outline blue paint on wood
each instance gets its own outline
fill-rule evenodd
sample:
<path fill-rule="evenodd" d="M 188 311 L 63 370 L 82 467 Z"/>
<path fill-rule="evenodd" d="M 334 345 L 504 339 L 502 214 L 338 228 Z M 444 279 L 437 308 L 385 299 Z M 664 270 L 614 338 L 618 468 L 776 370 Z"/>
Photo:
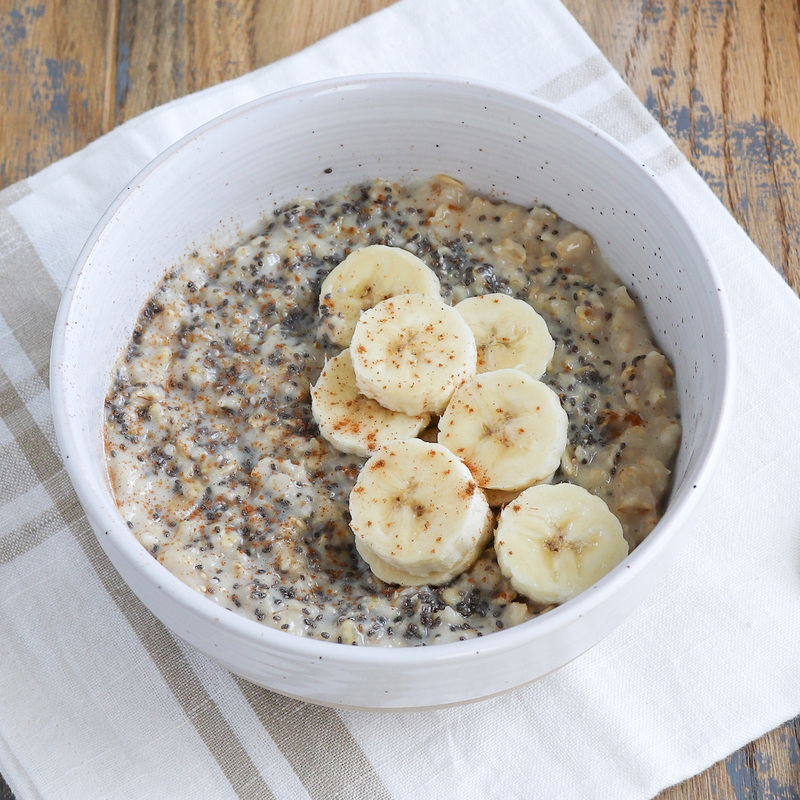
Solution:
<path fill-rule="evenodd" d="M 765 788 L 763 795 L 763 800 L 800 800 L 800 786 L 780 783 L 774 778 L 769 778 L 764 782 Z"/>
<path fill-rule="evenodd" d="M 683 106 L 678 108 L 673 116 L 672 123 L 674 130 L 678 137 L 688 138 L 691 133 L 692 125 L 692 118 L 691 109 L 687 106 Z"/>
<path fill-rule="evenodd" d="M 44 4 L 35 6 L 27 6 L 20 11 L 19 9 L 12 9 L 8 12 L 7 17 L 0 26 L 0 41 L 4 48 L 11 48 L 27 36 L 27 25 L 32 21 L 42 16 L 46 10 Z"/>
<path fill-rule="evenodd" d="M 646 0 L 643 4 L 641 13 L 643 18 L 648 22 L 658 23 L 662 22 L 665 16 L 665 10 L 663 0 Z"/>
<path fill-rule="evenodd" d="M 65 119 L 69 118 L 72 105 L 70 97 L 74 79 L 81 79 L 83 75 L 83 68 L 80 62 L 73 59 L 62 60 L 49 58 L 44 61 L 47 72 L 47 80 L 45 84 L 50 99 L 49 112 L 52 117 Z"/>
<path fill-rule="evenodd" d="M 733 0 L 704 0 L 701 7 L 709 21 L 716 23 L 727 14 L 732 13 L 734 5 Z"/>
<path fill-rule="evenodd" d="M 39 5 L 16 9 L 12 9 L 0 18 L 0 69 L 6 72 L 9 82 L 13 82 L 14 77 L 18 75 L 24 78 L 31 70 L 28 56 L 30 49 L 19 43 L 27 38 L 29 24 L 43 15 L 45 11 L 45 5 Z"/>
<path fill-rule="evenodd" d="M 118 50 L 118 56 L 116 76 L 116 89 L 115 106 L 118 111 L 126 100 L 127 94 L 131 88 L 130 67 L 130 53 L 128 44 L 120 40 Z"/>
<path fill-rule="evenodd" d="M 800 151 L 797 144 L 783 129 L 764 119 L 753 116 L 748 120 L 723 119 L 722 114 L 711 111 L 700 92 L 694 89 L 689 105 L 671 105 L 662 110 L 654 90 L 648 89 L 645 100 L 646 107 L 676 141 L 684 145 L 683 150 L 690 150 L 695 168 L 719 199 L 724 199 L 728 191 L 735 192 L 736 215 L 746 228 L 749 224 L 751 208 L 774 216 L 778 198 L 790 203 L 800 182 Z M 795 247 L 800 246 L 800 231 L 790 228 L 785 232 Z M 721 134 L 724 123 L 725 137 Z"/>
<path fill-rule="evenodd" d="M 748 763 L 747 747 L 732 754 L 727 760 L 725 765 L 735 797 L 730 800 L 758 800 L 757 790 L 754 771 Z"/>
<path fill-rule="evenodd" d="M 15 45 L 26 36 L 25 20 L 21 12 L 16 9 L 11 9 L 7 16 L 8 21 L 4 24 L 0 30 L 0 40 L 4 47 L 11 47 Z"/>
<path fill-rule="evenodd" d="M 791 726 L 787 725 L 779 732 L 780 739 L 786 750 L 788 756 L 789 762 L 792 766 L 798 766 L 800 763 L 800 743 L 797 735 L 795 735 Z M 800 716 L 793 721 L 794 725 L 800 724 Z"/>
<path fill-rule="evenodd" d="M 730 800 L 800 800 L 800 787 L 791 783 L 784 783 L 769 775 L 774 769 L 771 757 L 757 750 L 752 744 L 733 754 L 726 760 L 726 768 L 735 796 Z"/>
<path fill-rule="evenodd" d="M 705 26 L 717 24 L 725 15 L 733 12 L 734 8 L 734 0 L 704 0 L 699 5 L 699 9 L 702 15 L 702 24 Z M 693 2 L 685 2 L 681 7 L 681 15 L 689 14 L 693 9 Z"/>
<path fill-rule="evenodd" d="M 753 116 L 748 121 L 726 120 L 727 143 L 735 167 L 747 175 L 751 185 L 772 197 L 778 192 L 793 193 L 800 178 L 800 151 L 795 141 L 782 129 L 766 120 Z M 723 124 L 722 114 L 711 111 L 698 89 L 692 89 L 691 105 L 670 106 L 662 112 L 654 89 L 647 89 L 645 105 L 654 117 L 663 125 L 673 138 L 691 145 L 693 155 L 701 157 L 696 165 L 701 175 L 716 193 L 721 196 L 725 187 L 725 175 L 705 169 L 702 157 L 723 158 L 723 143 L 720 134 Z M 776 186 L 773 162 L 779 163 L 780 184 Z M 748 209 L 749 201 L 746 195 L 740 198 L 745 214 Z M 740 190 L 746 192 L 745 183 L 742 179 Z"/>
<path fill-rule="evenodd" d="M 218 13 L 222 15 L 234 16 L 240 13 L 236 4 L 230 0 L 217 0 L 216 5 Z"/>
<path fill-rule="evenodd" d="M 173 79 L 177 87 L 180 87 L 183 85 L 185 74 L 185 66 L 184 59 L 176 53 L 173 59 Z M 186 36 L 182 33 L 185 26 L 185 8 L 183 0 L 178 0 L 174 3 L 173 10 L 173 14 L 175 14 L 177 19 L 177 23 L 176 27 L 181 31 L 181 35 Z"/>
<path fill-rule="evenodd" d="M 733 11 L 733 0 L 705 0 L 698 6 L 704 25 L 716 25 L 727 14 Z M 641 9 L 641 15 L 645 23 L 661 24 L 667 16 L 665 0 L 644 0 Z M 678 17 L 685 17 L 692 14 L 694 3 L 685 0 L 678 6 Z"/>
<path fill-rule="evenodd" d="M 674 83 L 676 76 L 675 70 L 664 66 L 657 66 L 652 68 L 651 69 L 651 75 L 659 80 L 660 83 L 667 88 L 670 88 Z"/>

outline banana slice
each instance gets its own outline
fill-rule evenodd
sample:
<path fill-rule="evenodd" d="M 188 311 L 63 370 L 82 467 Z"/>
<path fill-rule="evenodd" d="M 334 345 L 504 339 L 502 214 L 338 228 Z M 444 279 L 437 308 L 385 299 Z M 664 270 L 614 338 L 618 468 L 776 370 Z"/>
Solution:
<path fill-rule="evenodd" d="M 371 245 L 354 251 L 332 270 L 322 283 L 319 304 L 321 330 L 330 341 L 344 348 L 348 347 L 360 313 L 387 298 L 402 294 L 417 293 L 440 298 L 440 285 L 438 277 L 421 259 L 404 249 L 382 245 Z"/>
<path fill-rule="evenodd" d="M 498 489 L 484 488 L 484 492 L 491 508 L 495 509 L 502 508 L 517 498 L 523 490 L 506 491 Z M 535 484 L 552 484 L 555 474 L 554 472 L 549 476 Z"/>
<path fill-rule="evenodd" d="M 484 492 L 491 508 L 496 509 L 501 509 L 509 503 L 517 498 L 522 490 L 514 491 L 508 491 L 496 489 L 486 488 Z"/>
<path fill-rule="evenodd" d="M 414 416 L 427 412 L 440 414 L 447 405 L 456 387 L 476 373 L 477 353 L 474 337 L 467 324 L 455 310 L 438 299 L 420 294 L 404 294 L 384 300 L 361 315 L 353 333 L 350 350 L 358 388 L 365 395 L 375 400 L 386 408 Z"/>
<path fill-rule="evenodd" d="M 529 488 L 501 512 L 498 526 L 495 532 L 495 550 L 501 571 L 510 581 L 516 590 L 537 604 L 545 605 L 562 603 L 590 587 L 620 563 L 628 555 L 628 545 L 624 538 L 621 524 L 602 500 L 577 485 L 563 483 L 555 485 L 540 485 Z"/>
<path fill-rule="evenodd" d="M 375 575 L 385 581 L 405 585 L 444 584 L 470 567 L 483 551 L 491 538 L 493 527 L 493 516 L 485 497 L 462 462 L 444 447 L 416 439 L 386 445 L 372 456 L 363 467 L 350 496 L 351 527 L 354 533 L 356 547 Z"/>
<path fill-rule="evenodd" d="M 558 467 L 567 442 L 568 420 L 556 394 L 545 384 L 516 369 L 505 369 L 478 375 L 457 389 L 439 423 L 439 442 L 463 460 L 481 487 L 511 491 L 523 489 L 548 478 Z"/>
<path fill-rule="evenodd" d="M 316 383 L 311 389 L 312 414 L 324 438 L 343 452 L 365 457 L 392 441 L 407 439 L 417 436 L 430 422 L 430 415 L 422 414 L 414 417 L 387 409 L 358 392 L 350 353 L 347 349 L 327 362 Z"/>
<path fill-rule="evenodd" d="M 527 303 L 504 294 L 494 293 L 467 298 L 454 307 L 464 318 L 474 334 L 478 353 L 478 374 L 508 368 L 518 368 L 537 380 L 544 374 L 553 356 L 555 344 L 544 319 Z"/>

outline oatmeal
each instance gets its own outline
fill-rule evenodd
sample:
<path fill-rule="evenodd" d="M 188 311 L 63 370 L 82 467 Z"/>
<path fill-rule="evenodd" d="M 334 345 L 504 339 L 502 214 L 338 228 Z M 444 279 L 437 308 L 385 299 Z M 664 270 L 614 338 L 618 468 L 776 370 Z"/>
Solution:
<path fill-rule="evenodd" d="M 372 181 L 319 200 L 299 202 L 276 211 L 253 239 L 224 253 L 195 254 L 170 272 L 143 309 L 131 341 L 118 366 L 106 402 L 106 445 L 110 476 L 121 514 L 142 545 L 172 573 L 223 607 L 290 633 L 352 644 L 425 645 L 479 636 L 519 623 L 547 610 L 527 602 L 501 573 L 491 545 L 466 572 L 443 586 L 397 586 L 377 579 L 355 550 L 347 500 L 366 458 L 341 453 L 320 436 L 311 414 L 310 389 L 327 361 L 343 349 L 326 338 L 326 320 L 318 315 L 319 288 L 330 271 L 355 249 L 374 243 L 404 248 L 422 259 L 439 279 L 443 299 L 453 305 L 471 296 L 502 292 L 528 303 L 545 319 L 556 348 L 542 380 L 556 392 L 568 418 L 568 443 L 553 481 L 575 483 L 603 499 L 619 519 L 630 548 L 637 546 L 658 521 L 669 489 L 671 468 L 681 436 L 672 368 L 657 347 L 640 309 L 602 258 L 590 236 L 543 206 L 526 207 L 475 197 L 460 183 L 441 176 L 405 187 Z"/>

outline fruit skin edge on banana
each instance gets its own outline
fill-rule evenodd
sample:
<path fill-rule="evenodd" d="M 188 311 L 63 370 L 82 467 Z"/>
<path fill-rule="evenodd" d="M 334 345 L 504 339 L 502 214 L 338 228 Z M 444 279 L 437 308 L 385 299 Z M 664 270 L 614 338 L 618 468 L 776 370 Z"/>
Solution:
<path fill-rule="evenodd" d="M 405 585 L 438 585 L 447 583 L 474 563 L 490 541 L 494 527 L 494 518 L 485 496 L 464 464 L 445 447 L 417 439 L 393 442 L 382 448 L 363 467 L 351 495 L 350 505 L 351 523 L 357 549 L 375 575 L 387 582 Z"/>
<path fill-rule="evenodd" d="M 438 277 L 420 258 L 401 248 L 374 244 L 354 251 L 328 274 L 320 289 L 319 334 L 344 350 L 326 363 L 311 391 L 312 413 L 322 436 L 341 451 L 367 458 L 350 496 L 351 527 L 357 551 L 379 580 L 403 586 L 443 585 L 470 568 L 493 539 L 500 570 L 532 605 L 544 607 L 565 602 L 596 582 L 629 554 L 620 523 L 601 499 L 573 483 L 550 485 L 567 443 L 568 419 L 556 393 L 540 380 L 553 356 L 554 344 L 544 319 L 527 303 L 498 293 L 472 297 L 450 307 L 441 298 Z M 492 509 L 503 506 L 497 521 Z"/>

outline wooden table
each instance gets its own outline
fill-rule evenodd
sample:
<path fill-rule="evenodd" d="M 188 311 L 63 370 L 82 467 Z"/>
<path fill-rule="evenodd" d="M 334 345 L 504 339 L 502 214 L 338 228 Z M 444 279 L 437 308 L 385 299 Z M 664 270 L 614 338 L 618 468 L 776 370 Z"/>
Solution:
<path fill-rule="evenodd" d="M 392 0 L 255 0 L 172 2 L 153 0 L 39 0 L 0 0 L 0 96 L 7 98 L 0 120 L 0 189 L 69 154 L 128 119 L 163 102 L 250 71 L 300 49 L 371 12 L 391 4 Z M 800 2 L 786 0 L 564 0 L 566 4 L 622 76 L 795 291 L 800 290 Z M 663 793 L 659 799 L 789 800 L 800 796 L 800 716 L 690 780 Z M 0 800 L 12 797 L 0 777 Z"/>

